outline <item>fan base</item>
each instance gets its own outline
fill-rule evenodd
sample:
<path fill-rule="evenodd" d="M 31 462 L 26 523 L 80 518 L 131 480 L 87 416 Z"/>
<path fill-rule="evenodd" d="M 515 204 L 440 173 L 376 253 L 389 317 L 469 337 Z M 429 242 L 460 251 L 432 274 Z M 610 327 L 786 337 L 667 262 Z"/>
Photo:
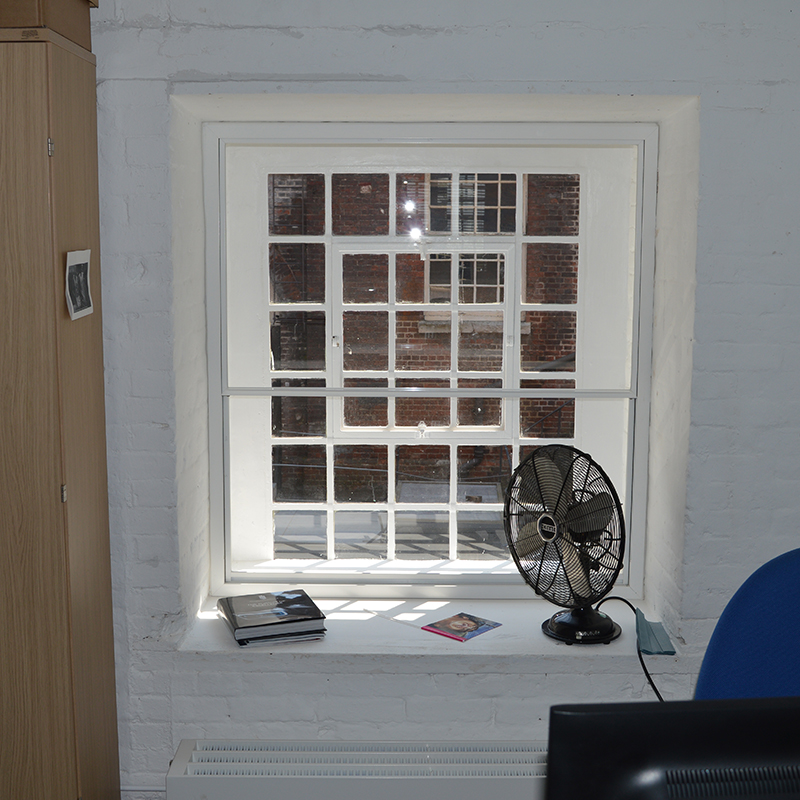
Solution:
<path fill-rule="evenodd" d="M 542 629 L 546 635 L 569 645 L 574 644 L 607 644 L 619 637 L 621 633 L 621 627 L 605 614 L 590 607 L 583 607 L 558 612 L 549 619 L 543 622 Z"/>

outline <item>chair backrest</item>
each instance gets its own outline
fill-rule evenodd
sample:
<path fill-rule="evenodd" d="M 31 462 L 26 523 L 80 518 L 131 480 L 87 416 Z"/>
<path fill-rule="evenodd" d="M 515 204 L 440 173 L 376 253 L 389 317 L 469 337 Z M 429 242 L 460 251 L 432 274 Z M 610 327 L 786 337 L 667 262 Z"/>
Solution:
<path fill-rule="evenodd" d="M 727 604 L 716 626 L 703 659 L 695 691 L 695 699 L 750 698 L 800 696 L 800 613 L 797 602 L 800 591 L 800 548 L 775 558 L 755 571 L 742 585 Z"/>

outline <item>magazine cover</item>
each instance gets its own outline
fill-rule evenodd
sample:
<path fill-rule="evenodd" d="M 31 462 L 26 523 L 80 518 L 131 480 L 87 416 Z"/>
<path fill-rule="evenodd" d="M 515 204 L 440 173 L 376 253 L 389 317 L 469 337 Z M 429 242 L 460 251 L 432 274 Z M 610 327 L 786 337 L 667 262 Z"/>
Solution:
<path fill-rule="evenodd" d="M 257 636 L 268 635 L 268 631 L 280 635 L 290 631 L 324 630 L 323 621 L 325 616 L 303 589 L 296 589 L 279 592 L 221 598 L 217 603 L 218 610 L 237 638 L 253 638 Z"/>
<path fill-rule="evenodd" d="M 463 612 L 445 619 L 423 626 L 422 629 L 461 641 L 465 641 L 500 626 L 502 624 Z"/>

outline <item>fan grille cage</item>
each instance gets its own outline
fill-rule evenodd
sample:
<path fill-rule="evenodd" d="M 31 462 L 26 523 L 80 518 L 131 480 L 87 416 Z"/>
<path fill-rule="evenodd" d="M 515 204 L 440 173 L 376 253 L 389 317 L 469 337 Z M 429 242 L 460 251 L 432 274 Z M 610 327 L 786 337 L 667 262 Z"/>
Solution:
<path fill-rule="evenodd" d="M 623 564 L 625 536 L 624 518 L 620 501 L 611 481 L 599 465 L 587 454 L 566 445 L 548 445 L 533 451 L 516 469 L 506 492 L 505 511 L 505 530 L 510 552 L 523 578 L 537 593 L 557 605 L 567 608 L 585 607 L 594 603 L 608 592 L 616 580 Z"/>

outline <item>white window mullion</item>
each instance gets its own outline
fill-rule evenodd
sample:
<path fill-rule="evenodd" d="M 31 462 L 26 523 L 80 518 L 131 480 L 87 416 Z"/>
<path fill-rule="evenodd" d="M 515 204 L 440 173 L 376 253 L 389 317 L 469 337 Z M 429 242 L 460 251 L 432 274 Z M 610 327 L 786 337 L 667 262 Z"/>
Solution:
<path fill-rule="evenodd" d="M 450 446 L 450 500 L 448 512 L 449 528 L 449 558 L 454 561 L 457 557 L 458 544 L 457 537 L 458 530 L 457 525 L 457 509 L 456 504 L 458 493 L 458 467 L 457 456 L 458 444 L 453 442 Z"/>
<path fill-rule="evenodd" d="M 327 525 L 326 532 L 327 559 L 332 560 L 335 558 L 335 526 L 334 522 L 335 518 L 334 511 L 335 506 L 334 497 L 334 442 L 329 440 L 326 444 L 326 483 L 327 487 L 326 510 Z"/>
<path fill-rule="evenodd" d="M 506 291 L 512 294 L 506 298 L 507 317 L 504 322 L 505 326 L 504 351 L 506 358 L 504 366 L 504 389 L 519 391 L 521 378 L 520 359 L 521 336 L 522 292 L 526 267 L 524 238 L 525 212 L 524 183 L 524 173 L 517 171 L 515 244 L 511 256 L 515 263 L 506 267 Z M 516 398 L 503 399 L 503 412 L 508 415 L 504 420 L 506 430 L 514 447 L 513 454 L 513 463 L 518 464 L 518 451 L 520 436 L 520 393 Z"/>
<path fill-rule="evenodd" d="M 395 492 L 396 482 L 395 450 L 396 445 L 388 442 L 387 447 L 387 557 L 391 559 L 395 558 L 396 550 L 396 546 L 395 533 L 396 529 L 395 520 L 395 514 L 397 509 Z"/>
<path fill-rule="evenodd" d="M 325 218 L 326 284 L 325 305 L 326 323 L 325 348 L 326 368 L 325 373 L 326 389 L 342 387 L 342 280 L 334 278 L 334 270 L 341 276 L 342 269 L 342 253 L 338 250 L 334 251 L 332 232 L 333 215 L 332 208 L 332 170 L 325 170 Z M 335 559 L 334 469 L 334 443 L 338 440 L 344 422 L 343 399 L 339 395 L 328 399 L 326 404 L 333 412 L 326 427 L 326 541 L 327 559 Z"/>

